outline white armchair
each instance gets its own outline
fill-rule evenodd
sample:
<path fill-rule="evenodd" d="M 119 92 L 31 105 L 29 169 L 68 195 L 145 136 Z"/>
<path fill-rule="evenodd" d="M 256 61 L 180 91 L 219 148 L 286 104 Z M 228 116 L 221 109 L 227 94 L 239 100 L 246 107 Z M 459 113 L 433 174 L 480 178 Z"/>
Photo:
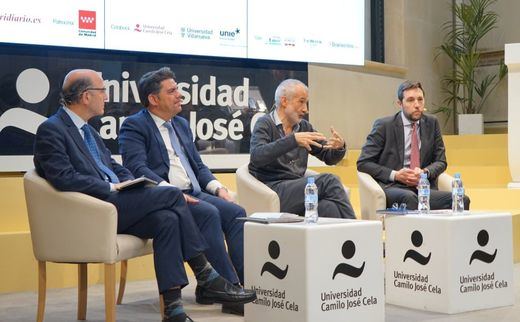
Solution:
<path fill-rule="evenodd" d="M 361 212 L 362 219 L 369 220 L 373 220 L 378 219 L 376 215 L 376 210 L 385 209 L 386 207 L 386 197 L 382 188 L 370 174 L 357 171 L 358 176 L 360 200 Z M 442 191 L 451 191 L 451 182 L 453 178 L 449 175 L 443 172 L 438 178 L 438 189 Z"/>
<path fill-rule="evenodd" d="M 121 276 L 117 304 L 121 303 L 125 287 L 127 266 L 128 259 L 153 253 L 151 240 L 141 239 L 131 235 L 117 234 L 117 211 L 114 205 L 84 194 L 76 192 L 61 192 L 56 190 L 44 179 L 39 176 L 34 169 L 26 173 L 24 177 L 24 187 L 34 255 L 38 262 L 38 299 L 37 322 L 43 321 L 44 316 L 46 292 L 46 262 L 67 263 L 78 263 L 78 305 L 77 320 L 86 320 L 87 294 L 87 263 L 104 263 L 105 285 L 105 299 L 106 321 L 115 321 L 115 302 L 115 264 L 121 260 Z"/>
<path fill-rule="evenodd" d="M 280 212 L 280 201 L 278 195 L 273 190 L 250 174 L 248 168 L 248 163 L 237 168 L 236 173 L 237 193 L 240 204 L 246 211 L 247 215 L 250 215 L 256 212 Z M 318 172 L 308 169 L 306 170 L 305 177 L 319 174 Z M 349 189 L 346 186 L 345 189 L 347 196 L 351 195 Z"/>
<path fill-rule="evenodd" d="M 246 210 L 247 215 L 250 215 L 256 212 L 280 212 L 280 201 L 278 195 L 273 190 L 250 174 L 248 168 L 248 163 L 237 168 L 236 173 L 237 192 L 240 205 Z"/>

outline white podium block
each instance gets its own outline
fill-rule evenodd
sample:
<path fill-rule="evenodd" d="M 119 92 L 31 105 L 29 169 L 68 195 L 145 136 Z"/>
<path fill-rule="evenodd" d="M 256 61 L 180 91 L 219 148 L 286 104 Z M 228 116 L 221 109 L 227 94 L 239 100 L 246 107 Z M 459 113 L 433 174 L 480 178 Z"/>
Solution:
<path fill-rule="evenodd" d="M 514 305 L 512 243 L 512 214 L 504 213 L 468 214 L 463 215 L 425 215 L 387 216 L 385 220 L 386 236 L 386 302 L 392 304 L 418 309 L 446 313 L 454 313 L 510 305 Z"/>
<path fill-rule="evenodd" d="M 254 322 L 274 321 L 278 322 L 353 321 L 384 321 L 384 289 L 381 235 L 382 227 L 381 222 L 323 218 L 320 218 L 318 224 L 307 225 L 303 223 L 283 224 L 269 224 L 245 223 L 245 287 L 257 290 L 257 300 L 245 306 L 245 321 Z"/>

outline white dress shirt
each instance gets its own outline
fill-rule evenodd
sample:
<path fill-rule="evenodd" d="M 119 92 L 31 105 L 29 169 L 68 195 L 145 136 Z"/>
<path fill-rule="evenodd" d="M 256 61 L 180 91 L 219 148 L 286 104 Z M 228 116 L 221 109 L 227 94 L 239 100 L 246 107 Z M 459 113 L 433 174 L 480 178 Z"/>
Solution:
<path fill-rule="evenodd" d="M 171 185 L 183 190 L 187 190 L 192 188 L 190 179 L 182 165 L 180 159 L 173 148 L 167 128 L 163 125 L 166 121 L 151 112 L 150 114 L 156 125 L 160 133 L 165 145 L 170 163 L 168 177 L 169 182 L 163 181 L 159 183 L 160 186 Z M 224 187 L 218 180 L 211 180 L 204 189 L 210 193 L 215 194 L 218 188 Z"/>

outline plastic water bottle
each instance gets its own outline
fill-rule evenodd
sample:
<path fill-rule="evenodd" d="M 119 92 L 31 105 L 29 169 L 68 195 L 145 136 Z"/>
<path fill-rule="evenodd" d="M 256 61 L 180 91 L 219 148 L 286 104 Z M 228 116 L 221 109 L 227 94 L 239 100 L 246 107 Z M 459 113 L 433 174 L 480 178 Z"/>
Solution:
<path fill-rule="evenodd" d="M 305 223 L 316 223 L 318 220 L 318 189 L 315 183 L 315 177 L 308 177 L 304 192 L 305 194 Z"/>
<path fill-rule="evenodd" d="M 455 173 L 454 178 L 452 182 L 452 212 L 455 213 L 459 213 L 457 214 L 463 213 L 464 209 L 464 189 L 462 181 L 460 177 L 460 173 Z"/>
<path fill-rule="evenodd" d="M 426 173 L 421 173 L 419 183 L 417 188 L 418 192 L 418 209 L 419 213 L 424 214 L 425 214 L 429 213 L 430 207 L 430 185 Z"/>

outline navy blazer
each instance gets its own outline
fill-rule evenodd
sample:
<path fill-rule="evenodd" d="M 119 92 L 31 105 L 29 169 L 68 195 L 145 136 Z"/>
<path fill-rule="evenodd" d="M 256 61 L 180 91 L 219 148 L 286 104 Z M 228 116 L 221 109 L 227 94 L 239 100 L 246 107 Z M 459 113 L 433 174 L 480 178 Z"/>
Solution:
<path fill-rule="evenodd" d="M 144 109 L 139 112 L 125 119 L 120 130 L 119 137 L 120 154 L 122 155 L 123 163 L 136 177 L 145 176 L 159 182 L 164 181 L 169 182 L 168 174 L 170 167 L 170 162 L 164 142 L 157 126 L 147 109 Z M 202 161 L 199 153 L 193 141 L 193 136 L 189 127 L 187 120 L 179 116 L 175 116 L 172 120 L 172 124 L 198 181 L 203 190 L 209 182 L 216 179 L 208 168 Z"/>
<path fill-rule="evenodd" d="M 369 174 L 383 187 L 394 184 L 388 179 L 392 170 L 398 171 L 403 167 L 404 157 L 404 134 L 402 118 L 400 111 L 394 115 L 376 120 L 358 159 L 357 164 L 358 171 L 364 172 Z M 445 149 L 438 120 L 433 116 L 424 114 L 420 120 L 420 135 L 421 143 L 420 156 L 421 168 L 428 168 L 430 175 L 430 183 L 433 189 L 437 187 L 437 179 L 440 174 L 445 171 L 447 165 L 445 153 Z"/>
<path fill-rule="evenodd" d="M 76 126 L 64 109 L 60 107 L 56 113 L 39 126 L 36 135 L 34 149 L 34 163 L 38 174 L 47 180 L 57 189 L 63 191 L 72 191 L 81 192 L 105 200 L 110 194 L 110 184 L 104 180 L 105 175 L 97 166 Z M 103 162 L 116 174 L 121 182 L 134 178 L 130 172 L 114 160 L 95 129 L 91 129 Z"/>

